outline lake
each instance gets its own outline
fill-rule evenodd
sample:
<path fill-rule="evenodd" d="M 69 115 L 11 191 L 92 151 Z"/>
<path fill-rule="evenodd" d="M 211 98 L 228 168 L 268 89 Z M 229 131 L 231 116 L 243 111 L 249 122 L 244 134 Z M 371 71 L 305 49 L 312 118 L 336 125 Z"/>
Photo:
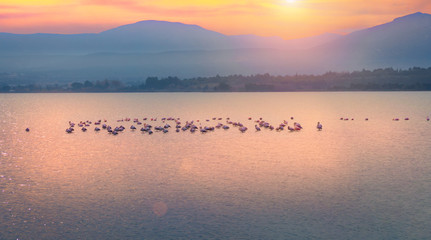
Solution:
<path fill-rule="evenodd" d="M 301 92 L 297 93 L 190 93 L 0 94 L 0 239 L 300 239 L 430 239 L 431 233 L 431 122 L 426 120 L 431 113 L 431 92 Z M 249 129 L 243 133 L 231 124 L 229 130 L 219 129 L 205 133 L 185 131 L 175 132 L 175 121 L 161 122 L 164 117 L 180 118 L 182 124 L 193 119 L 196 126 L 214 126 L 218 123 L 227 124 L 226 120 L 243 123 Z M 104 131 L 95 132 L 93 123 L 84 133 L 77 126 L 71 135 L 65 132 L 69 122 L 90 121 L 94 122 L 100 119 L 113 127 L 123 125 L 126 129 L 115 136 Z M 298 131 L 255 130 L 255 121 L 261 118 L 276 127 L 285 120 L 293 127 L 293 122 L 299 122 L 304 128 Z M 156 126 L 172 125 L 168 133 L 156 132 L 151 135 L 141 132 L 133 119 Z M 322 122 L 323 131 L 316 130 L 317 122 Z M 129 117 L 132 121 L 116 122 Z M 139 129 L 131 130 L 130 125 L 134 125 Z"/>

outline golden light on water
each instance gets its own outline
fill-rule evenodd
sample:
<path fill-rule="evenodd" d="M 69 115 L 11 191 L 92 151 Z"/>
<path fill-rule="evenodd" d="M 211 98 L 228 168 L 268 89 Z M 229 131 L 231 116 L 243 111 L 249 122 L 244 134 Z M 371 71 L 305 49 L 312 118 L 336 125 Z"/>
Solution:
<path fill-rule="evenodd" d="M 156 202 L 153 206 L 153 210 L 154 214 L 155 214 L 159 217 L 160 217 L 164 216 L 167 212 L 168 210 L 168 206 L 163 202 Z"/>
<path fill-rule="evenodd" d="M 428 200 L 429 165 L 430 126 L 426 119 L 431 101 L 428 92 L 394 93 L 246 93 L 202 95 L 193 93 L 121 94 L 55 94 L 1 95 L 0 133 L 5 141 L 0 140 L 0 185 L 2 234 L 19 233 L 15 238 L 31 238 L 36 232 L 42 239 L 58 239 L 66 235 L 71 239 L 92 238 L 110 238 L 121 239 L 125 236 L 170 239 L 191 236 L 236 236 L 240 239 L 246 239 L 250 236 L 281 236 L 312 231 L 328 236 L 334 233 L 345 236 L 346 231 L 363 239 L 376 224 L 384 226 L 388 221 L 402 229 L 412 221 L 411 216 L 421 220 L 429 220 L 428 208 L 423 209 L 416 203 Z M 154 126 L 161 125 L 161 117 L 180 117 L 182 121 L 201 119 L 200 125 L 216 125 L 218 120 L 204 121 L 215 116 L 229 116 L 232 120 L 244 123 L 250 129 L 243 134 L 235 126 L 228 130 L 219 129 L 205 134 L 186 131 L 150 134 L 128 129 L 132 122 L 116 122 L 120 118 L 159 117 L 157 122 L 151 122 Z M 115 136 L 104 131 L 95 132 L 92 125 L 86 133 L 77 128 L 73 134 L 64 133 L 69 121 L 92 120 L 107 119 L 107 123 L 114 126 L 124 125 L 127 129 Z M 260 117 L 276 125 L 284 120 L 301 122 L 304 130 L 293 132 L 264 129 L 258 132 L 254 128 L 254 121 Z M 423 225 L 413 229 L 419 238 L 426 238 Z M 409 121 L 392 121 L 392 117 L 410 117 Z M 408 239 L 412 230 L 410 224 L 402 239 Z M 323 123 L 323 131 L 316 131 L 316 121 Z M 382 228 L 377 228 L 372 234 L 379 235 Z M 340 116 L 355 120 L 341 121 Z M 76 111 L 71 111 L 70 106 L 79 106 Z M 355 226 L 355 231 L 349 232 L 349 226 Z M 343 228 L 334 227 L 335 222 Z"/>

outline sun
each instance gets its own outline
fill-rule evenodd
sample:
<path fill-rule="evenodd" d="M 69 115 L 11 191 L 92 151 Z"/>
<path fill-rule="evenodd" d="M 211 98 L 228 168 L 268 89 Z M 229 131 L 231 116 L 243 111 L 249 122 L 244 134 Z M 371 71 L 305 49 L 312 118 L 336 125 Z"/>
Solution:
<path fill-rule="evenodd" d="M 286 0 L 287 3 L 294 3 L 298 0 Z"/>

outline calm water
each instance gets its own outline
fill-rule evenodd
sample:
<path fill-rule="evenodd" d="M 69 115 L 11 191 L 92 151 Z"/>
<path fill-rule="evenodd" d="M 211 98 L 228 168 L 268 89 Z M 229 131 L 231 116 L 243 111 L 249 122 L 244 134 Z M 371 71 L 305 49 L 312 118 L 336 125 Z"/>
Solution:
<path fill-rule="evenodd" d="M 425 120 L 431 113 L 431 92 L 332 93 L 176 93 L 116 94 L 0 94 L 0 239 L 270 239 L 431 239 L 431 122 Z M 116 123 L 116 119 L 128 118 L 158 117 L 158 122 L 151 122 L 153 126 L 161 125 L 161 117 L 179 117 L 183 123 L 187 120 L 200 120 L 201 126 L 215 126 L 218 122 L 225 123 L 225 117 L 244 123 L 250 129 L 242 134 L 235 126 L 228 130 L 217 129 L 207 134 L 184 132 L 155 133 L 151 135 L 129 130 L 131 122 Z M 127 129 L 115 137 L 103 131 L 95 133 L 92 125 L 86 133 L 78 129 L 72 134 L 65 133 L 69 121 L 94 120 L 105 119 L 113 126 L 124 125 Z M 300 122 L 305 129 L 299 132 L 263 130 L 256 133 L 253 121 L 260 117 L 276 126 L 284 120 Z M 317 120 L 323 123 L 323 131 L 316 131 Z M 214 117 L 223 117 L 222 121 L 204 121 Z M 340 117 L 354 118 L 354 121 L 339 121 Z M 396 117 L 411 120 L 392 121 Z"/>

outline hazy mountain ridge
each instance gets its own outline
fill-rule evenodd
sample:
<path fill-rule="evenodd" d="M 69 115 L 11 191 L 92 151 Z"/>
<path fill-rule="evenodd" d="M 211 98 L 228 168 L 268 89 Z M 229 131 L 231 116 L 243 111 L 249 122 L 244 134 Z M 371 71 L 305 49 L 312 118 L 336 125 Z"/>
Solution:
<path fill-rule="evenodd" d="M 394 21 L 366 29 L 354 32 L 326 44 L 317 47 L 309 50 L 316 54 L 330 57 L 335 60 L 331 67 L 335 68 L 336 65 L 341 66 L 347 70 L 360 67 L 367 68 L 392 67 L 397 68 L 406 68 L 416 66 L 426 67 L 431 65 L 431 14 L 417 13 L 394 19 Z"/>
<path fill-rule="evenodd" d="M 0 55 L 30 55 L 34 54 L 51 55 L 61 55 L 65 54 L 80 55 L 90 54 L 100 52 L 131 53 L 149 53 L 171 51 L 204 50 L 218 50 L 248 48 L 264 48 L 287 49 L 309 48 L 326 42 L 328 35 L 318 36 L 296 40 L 285 40 L 279 37 L 262 37 L 254 35 L 249 35 L 229 36 L 213 31 L 208 30 L 196 25 L 191 25 L 175 22 L 171 22 L 148 20 L 122 26 L 98 33 L 90 34 L 48 34 L 44 33 L 32 34 L 20 34 L 0 33 Z M 333 34 L 333 39 L 337 36 Z"/>
<path fill-rule="evenodd" d="M 69 35 L 55 34 L 16 34 L 0 33 L 0 72 L 36 72 L 54 76 L 60 81 L 64 79 L 90 79 L 94 80 L 106 78 L 144 78 L 148 76 L 167 76 L 190 77 L 239 74 L 252 74 L 267 73 L 279 75 L 302 73 L 309 74 L 317 74 L 329 71 L 347 71 L 388 67 L 407 68 L 415 66 L 424 67 L 431 66 L 431 14 L 416 13 L 395 19 L 391 22 L 345 35 L 327 34 L 303 39 L 287 40 L 277 37 L 262 37 L 250 35 L 229 36 L 202 28 L 196 25 L 158 21 L 144 21 L 119 27 L 95 34 L 73 34 Z"/>

